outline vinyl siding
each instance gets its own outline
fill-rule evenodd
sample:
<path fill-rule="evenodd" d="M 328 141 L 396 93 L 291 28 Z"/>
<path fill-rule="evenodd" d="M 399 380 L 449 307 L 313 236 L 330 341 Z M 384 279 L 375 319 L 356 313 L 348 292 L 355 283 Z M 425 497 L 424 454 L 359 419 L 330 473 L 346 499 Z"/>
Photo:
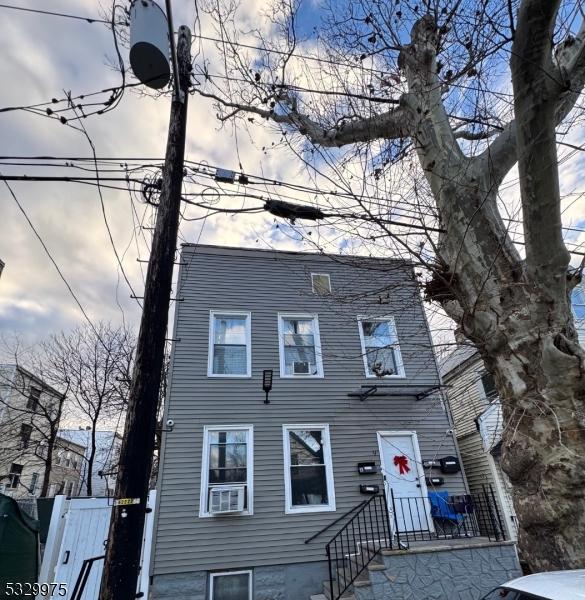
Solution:
<path fill-rule="evenodd" d="M 482 362 L 478 355 L 475 356 L 444 376 L 444 382 L 448 387 L 447 394 L 458 439 L 462 436 L 477 432 L 475 420 L 489 405 L 484 395 L 481 380 L 481 375 L 485 370 Z"/>
<path fill-rule="evenodd" d="M 366 498 L 359 493 L 359 483 L 382 483 L 381 475 L 358 476 L 357 462 L 375 460 L 379 465 L 377 430 L 417 430 L 423 459 L 457 453 L 442 399 L 435 395 L 416 401 L 406 386 L 418 385 L 419 390 L 438 385 L 438 377 L 420 299 L 409 267 L 402 262 L 366 260 L 357 267 L 317 255 L 235 250 L 222 248 L 186 246 L 182 254 L 175 329 L 171 371 L 165 418 L 175 420 L 174 431 L 165 434 L 158 487 L 159 497 L 153 574 L 159 574 L 324 560 L 324 545 L 337 529 L 332 529 L 308 545 L 303 541 Z M 203 428 L 207 425 L 254 425 L 254 515 L 198 518 L 199 507 Z M 285 515 L 283 438 L 282 424 L 329 424 L 337 511 Z M 252 378 L 207 378 L 209 314 L 210 310 L 251 311 Z M 318 313 L 323 360 L 323 379 L 279 378 L 277 312 Z M 394 315 L 407 378 L 378 380 L 365 377 L 357 321 L 356 314 L 375 316 Z M 390 385 L 402 390 L 401 396 L 370 396 L 365 402 L 347 396 L 364 385 Z M 311 293 L 310 271 L 331 274 L 332 297 L 318 297 Z M 269 405 L 263 403 L 262 369 L 275 370 Z M 447 475 L 445 488 L 455 494 L 465 491 L 461 474 Z"/>
<path fill-rule="evenodd" d="M 508 528 L 508 535 L 515 540 L 516 534 L 516 522 L 513 504 L 511 487 L 497 461 L 488 453 L 484 450 L 481 437 L 478 432 L 458 438 L 458 442 L 470 492 L 474 494 L 482 493 L 485 486 L 491 486 L 497 498 L 502 517 Z"/>

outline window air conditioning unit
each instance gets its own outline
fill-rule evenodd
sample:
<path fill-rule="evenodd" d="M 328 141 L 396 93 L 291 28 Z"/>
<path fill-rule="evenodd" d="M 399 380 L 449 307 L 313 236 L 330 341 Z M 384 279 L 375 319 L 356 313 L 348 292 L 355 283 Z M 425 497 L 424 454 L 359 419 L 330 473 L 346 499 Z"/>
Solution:
<path fill-rule="evenodd" d="M 225 514 L 242 512 L 244 510 L 245 486 L 223 486 L 212 488 L 210 494 L 210 501 L 209 512 L 212 514 Z"/>
<path fill-rule="evenodd" d="M 293 373 L 296 374 L 301 374 L 306 375 L 310 374 L 309 367 L 309 362 L 306 361 L 302 362 L 295 362 L 297 361 L 293 362 Z"/>

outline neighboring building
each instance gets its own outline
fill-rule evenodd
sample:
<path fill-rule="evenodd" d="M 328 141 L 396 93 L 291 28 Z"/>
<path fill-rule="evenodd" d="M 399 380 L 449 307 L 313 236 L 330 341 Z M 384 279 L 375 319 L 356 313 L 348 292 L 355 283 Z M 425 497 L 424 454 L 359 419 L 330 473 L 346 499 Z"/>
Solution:
<path fill-rule="evenodd" d="M 517 522 L 513 504 L 511 484 L 500 466 L 503 421 L 501 405 L 493 378 L 486 370 L 482 360 L 474 346 L 462 344 L 458 346 L 443 362 L 440 369 L 444 384 L 449 386 L 448 397 L 454 421 L 463 464 L 471 492 L 479 493 L 487 485 L 493 486 L 508 529 L 508 535 L 512 540 L 517 538 Z M 585 284 L 581 284 L 574 289 L 572 296 L 572 306 L 577 330 L 581 345 L 585 345 Z"/>
<path fill-rule="evenodd" d="M 400 514 L 401 526 L 407 531 L 424 529 L 423 521 L 430 521 L 426 476 L 440 475 L 434 484 L 453 495 L 467 492 L 462 472 L 424 468 L 422 463 L 448 457 L 456 467 L 458 450 L 439 388 L 440 382 L 427 325 L 412 267 L 404 261 L 331 257 L 313 254 L 185 245 L 182 251 L 179 285 L 158 484 L 158 499 L 152 569 L 154 599 L 199 600 L 305 600 L 322 589 L 322 582 L 328 579 L 325 545 L 338 529 L 334 522 L 369 497 L 360 486 L 366 484 L 397 498 L 414 498 L 418 514 Z M 359 474 L 358 463 L 375 466 L 373 474 Z M 305 541 L 334 525 L 311 541 Z"/>
<path fill-rule="evenodd" d="M 469 345 L 459 345 L 446 359 L 441 365 L 442 382 L 448 387 L 447 395 L 453 418 L 459 447 L 470 491 L 477 494 L 488 493 L 490 485 L 494 491 L 507 529 L 507 536 L 511 539 L 517 539 L 517 521 L 513 504 L 511 484 L 500 466 L 502 418 L 501 406 L 493 378 L 486 370 L 479 354 L 475 348 Z"/>
<path fill-rule="evenodd" d="M 118 461 L 122 437 L 114 431 L 104 430 L 95 430 L 95 442 L 96 450 L 92 470 L 92 497 L 113 496 L 115 488 Z M 89 460 L 92 444 L 92 429 L 79 429 L 77 430 L 61 430 L 58 435 L 84 448 L 84 453 L 79 457 L 81 472 L 77 496 L 87 496 L 87 482 L 89 470 Z"/>
<path fill-rule="evenodd" d="M 87 449 L 80 443 L 74 443 L 59 433 L 57 440 L 53 458 L 48 496 L 52 497 L 59 494 L 63 494 L 67 496 L 83 496 L 82 483 L 83 458 Z"/>
<path fill-rule="evenodd" d="M 42 488 L 45 467 L 46 445 L 51 429 L 51 421 L 55 421 L 55 412 L 63 397 L 59 392 L 25 369 L 16 365 L 2 364 L 0 371 L 0 490 L 14 497 L 38 496 Z"/>

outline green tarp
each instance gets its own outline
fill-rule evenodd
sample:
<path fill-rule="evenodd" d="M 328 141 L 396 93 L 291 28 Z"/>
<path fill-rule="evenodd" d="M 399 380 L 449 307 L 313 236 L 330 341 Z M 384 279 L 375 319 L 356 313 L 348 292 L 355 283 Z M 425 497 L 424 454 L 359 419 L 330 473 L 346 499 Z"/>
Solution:
<path fill-rule="evenodd" d="M 21 510 L 15 500 L 0 493 L 0 598 L 27 598 L 25 594 L 20 595 L 9 592 L 8 583 L 30 584 L 23 588 L 14 585 L 13 589 L 23 589 L 23 592 L 29 591 L 28 598 L 35 597 L 30 595 L 30 585 L 37 582 L 39 553 L 38 549 L 39 523 Z"/>

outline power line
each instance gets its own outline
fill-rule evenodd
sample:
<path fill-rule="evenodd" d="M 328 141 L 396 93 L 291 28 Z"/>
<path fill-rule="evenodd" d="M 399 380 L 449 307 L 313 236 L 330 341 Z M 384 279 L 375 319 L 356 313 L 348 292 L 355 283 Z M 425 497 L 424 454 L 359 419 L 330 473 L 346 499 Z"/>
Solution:
<path fill-rule="evenodd" d="M 12 188 L 6 180 L 4 183 L 8 189 L 10 194 L 28 223 L 56 270 L 62 280 L 88 323 L 96 336 L 96 337 L 107 351 L 107 347 L 105 343 L 102 339 L 98 331 L 89 317 L 80 301 L 55 260 L 42 238 L 33 224 L 25 210 L 15 194 Z M 0 177 L 2 174 L 0 171 Z"/>
<path fill-rule="evenodd" d="M 110 21 L 97 18 L 80 16 L 64 13 L 34 9 L 3 4 L 0 4 L 0 8 L 4 8 L 14 10 L 40 14 L 59 17 L 85 21 L 90 24 L 97 23 L 110 24 Z"/>

